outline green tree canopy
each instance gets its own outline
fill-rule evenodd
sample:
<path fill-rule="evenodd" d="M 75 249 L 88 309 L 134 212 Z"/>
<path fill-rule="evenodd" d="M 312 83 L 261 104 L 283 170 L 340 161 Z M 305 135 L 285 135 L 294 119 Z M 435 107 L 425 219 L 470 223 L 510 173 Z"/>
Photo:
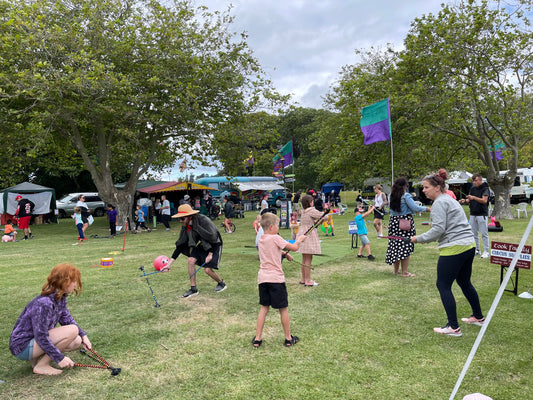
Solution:
<path fill-rule="evenodd" d="M 190 1 L 177 1 L 171 5 L 153 0 L 5 1 L 0 1 L 0 121 L 2 129 L 13 135 L 15 130 L 36 148 L 62 143 L 81 158 L 104 200 L 116 204 L 122 216 L 129 215 L 133 195 L 139 177 L 150 169 L 164 168 L 173 165 L 176 159 L 186 154 L 191 158 L 201 160 L 210 153 L 218 126 L 252 109 L 261 101 L 274 102 L 278 100 L 247 46 L 245 35 L 237 35 L 229 31 L 232 20 L 228 12 L 211 14 L 206 8 L 194 9 Z M 117 191 L 114 186 L 114 171 L 122 171 L 128 166 L 130 177 L 123 190 Z"/>

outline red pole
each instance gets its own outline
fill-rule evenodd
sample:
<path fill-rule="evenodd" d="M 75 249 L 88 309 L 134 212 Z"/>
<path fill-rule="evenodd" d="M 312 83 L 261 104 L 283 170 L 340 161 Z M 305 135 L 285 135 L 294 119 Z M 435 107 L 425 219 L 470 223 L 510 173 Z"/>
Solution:
<path fill-rule="evenodd" d="M 125 223 L 124 238 L 122 251 L 124 252 L 125 248 L 126 236 L 128 228 L 128 222 L 127 219 Z"/>

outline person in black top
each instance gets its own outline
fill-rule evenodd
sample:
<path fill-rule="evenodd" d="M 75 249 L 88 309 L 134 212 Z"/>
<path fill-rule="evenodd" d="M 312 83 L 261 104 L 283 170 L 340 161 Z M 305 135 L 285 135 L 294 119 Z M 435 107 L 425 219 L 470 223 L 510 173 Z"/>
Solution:
<path fill-rule="evenodd" d="M 33 237 L 30 227 L 31 216 L 35 206 L 35 204 L 28 199 L 24 199 L 21 195 L 17 195 L 15 199 L 18 203 L 15 215 L 18 219 L 18 223 L 19 229 L 24 229 L 24 240 L 32 239 Z"/>
<path fill-rule="evenodd" d="M 466 199 L 461 199 L 460 204 L 469 203 L 470 213 L 470 225 L 474 235 L 476 246 L 476 254 L 480 254 L 479 233 L 481 233 L 483 248 L 483 253 L 481 254 L 481 258 L 489 258 L 489 241 L 487 220 L 488 216 L 488 200 L 490 193 L 490 191 L 487 183 L 482 181 L 482 175 L 477 173 L 472 175 L 472 180 L 473 184 Z"/>
<path fill-rule="evenodd" d="M 168 263 L 161 270 L 162 272 L 169 271 L 171 266 L 180 254 L 185 254 L 188 258 L 188 273 L 190 278 L 191 288 L 181 297 L 186 298 L 194 296 L 198 294 L 195 270 L 196 266 L 204 267 L 205 273 L 218 283 L 214 290 L 216 292 L 220 292 L 226 289 L 226 284 L 220 277 L 217 272 L 221 256 L 223 242 L 220 234 L 214 223 L 205 215 L 199 214 L 199 210 L 193 210 L 189 204 L 184 204 L 178 207 L 178 213 L 172 216 L 178 219 L 182 226 L 179 238 L 176 242 L 176 248 Z"/>

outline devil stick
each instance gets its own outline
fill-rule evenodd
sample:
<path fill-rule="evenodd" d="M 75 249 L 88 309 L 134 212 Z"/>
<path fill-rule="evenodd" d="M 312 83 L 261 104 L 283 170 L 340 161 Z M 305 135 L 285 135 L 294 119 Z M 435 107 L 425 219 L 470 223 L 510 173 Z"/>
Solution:
<path fill-rule="evenodd" d="M 103 365 L 91 365 L 75 363 L 75 366 L 92 368 L 109 369 L 112 371 L 110 375 L 115 376 L 117 375 L 121 372 L 121 368 L 117 368 L 113 367 L 105 360 L 92 349 L 88 349 L 90 352 L 94 354 L 94 356 L 88 353 L 84 349 L 80 349 L 81 353 L 86 355 L 94 360 L 98 362 Z"/>
<path fill-rule="evenodd" d="M 139 268 L 143 273 L 142 277 L 144 276 L 152 294 L 153 298 L 155 302 L 155 307 L 160 307 L 160 305 L 157 301 L 156 297 L 153 290 L 148 278 L 147 279 L 146 275 L 149 275 L 145 273 L 144 266 L 142 266 Z"/>
<path fill-rule="evenodd" d="M 379 236 L 378 238 L 382 239 L 386 239 L 401 240 L 405 242 L 405 243 L 409 243 L 411 242 L 411 238 L 407 237 L 391 236 Z"/>
<path fill-rule="evenodd" d="M 360 196 L 359 195 L 358 200 L 359 200 L 367 205 L 373 206 L 372 205 L 372 204 L 365 200 Z M 378 208 L 374 208 L 374 211 L 377 211 L 380 215 L 384 216 L 385 215 L 384 212 L 380 211 Z"/>
<path fill-rule="evenodd" d="M 320 218 L 303 234 L 303 236 L 307 236 L 313 229 L 317 228 L 321 221 L 330 211 L 331 210 L 327 209 L 326 210 Z M 305 264 L 301 263 L 302 266 L 312 269 L 314 269 Z M 285 257 L 289 252 L 289 250 L 287 250 L 284 254 Z"/>

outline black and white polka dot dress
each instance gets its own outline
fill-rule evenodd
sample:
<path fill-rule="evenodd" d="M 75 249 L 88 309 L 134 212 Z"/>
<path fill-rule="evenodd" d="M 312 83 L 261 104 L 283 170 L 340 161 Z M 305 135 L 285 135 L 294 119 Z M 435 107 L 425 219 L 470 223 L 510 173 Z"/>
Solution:
<path fill-rule="evenodd" d="M 411 237 L 416 235 L 415 224 L 412 215 L 397 216 L 390 216 L 389 222 L 388 233 L 389 236 L 406 237 Z M 395 262 L 408 258 L 414 251 L 414 243 L 406 243 L 402 240 L 393 239 L 389 239 L 385 262 L 390 265 L 394 264 Z M 408 219 L 411 224 L 411 229 L 407 231 L 399 229 L 399 218 Z"/>

